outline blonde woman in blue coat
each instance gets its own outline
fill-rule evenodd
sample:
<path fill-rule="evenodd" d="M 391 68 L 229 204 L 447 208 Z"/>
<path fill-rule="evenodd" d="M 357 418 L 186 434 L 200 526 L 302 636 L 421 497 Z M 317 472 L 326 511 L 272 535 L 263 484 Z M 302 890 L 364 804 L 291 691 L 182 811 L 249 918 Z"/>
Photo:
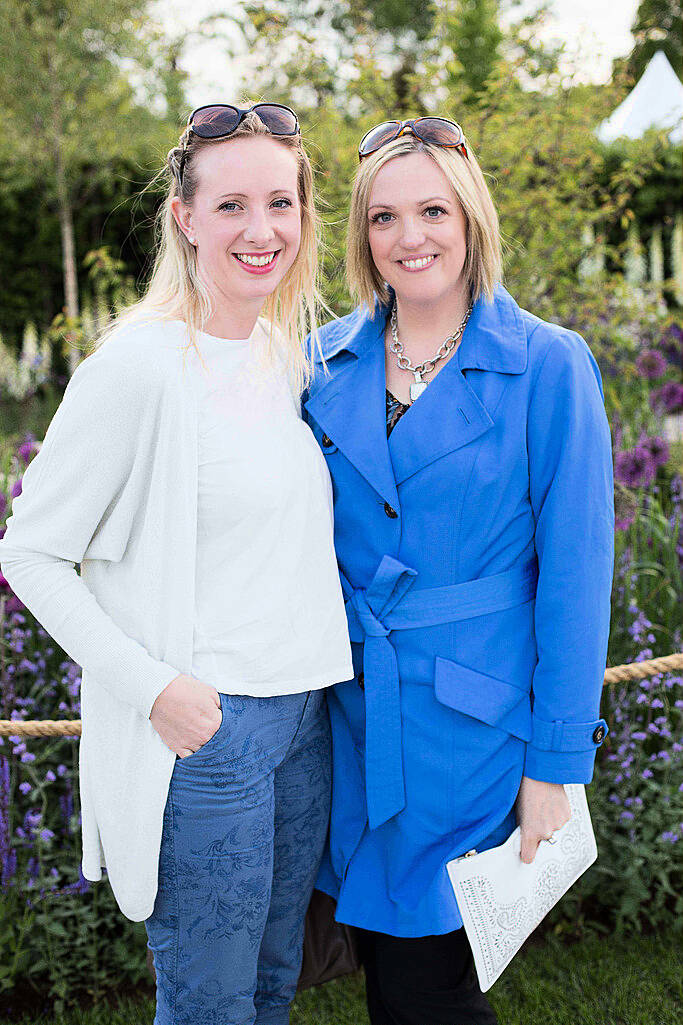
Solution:
<path fill-rule="evenodd" d="M 352 640 L 355 677 L 328 694 L 334 739 L 334 780 L 329 855 L 317 884 L 337 899 L 337 920 L 360 928 L 371 1025 L 459 1025 L 497 1021 L 479 988 L 445 863 L 467 851 L 500 845 L 520 823 L 524 862 L 571 816 L 562 783 L 591 781 L 596 750 L 608 729 L 598 710 L 608 642 L 613 556 L 613 484 L 610 437 L 598 366 L 582 336 L 523 311 L 502 286 L 498 221 L 483 175 L 459 127 L 446 118 L 380 124 L 363 138 L 350 212 L 347 261 L 349 284 L 360 305 L 352 314 L 325 326 L 322 336 L 329 374 L 320 367 L 304 407 L 326 459 L 334 486 L 336 547 Z"/>

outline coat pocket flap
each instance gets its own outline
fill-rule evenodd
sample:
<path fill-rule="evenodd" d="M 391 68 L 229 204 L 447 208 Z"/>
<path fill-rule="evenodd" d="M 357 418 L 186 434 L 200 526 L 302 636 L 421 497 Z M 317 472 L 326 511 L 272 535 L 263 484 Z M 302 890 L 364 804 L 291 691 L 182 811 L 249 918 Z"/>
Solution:
<path fill-rule="evenodd" d="M 453 661 L 437 657 L 435 667 L 435 697 L 441 702 L 458 711 L 509 733 L 527 742 L 531 740 L 532 728 L 530 694 L 506 682 Z"/>

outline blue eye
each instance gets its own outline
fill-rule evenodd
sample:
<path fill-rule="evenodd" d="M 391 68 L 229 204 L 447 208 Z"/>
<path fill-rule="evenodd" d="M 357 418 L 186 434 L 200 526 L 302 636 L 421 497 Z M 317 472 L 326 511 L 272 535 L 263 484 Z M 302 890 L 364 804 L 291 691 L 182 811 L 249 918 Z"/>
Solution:
<path fill-rule="evenodd" d="M 292 201 L 287 198 L 283 197 L 274 201 L 273 205 L 280 204 L 286 204 L 283 206 L 278 206 L 277 209 L 286 209 L 293 206 Z"/>
<path fill-rule="evenodd" d="M 429 214 L 434 211 L 436 211 L 436 216 L 447 213 L 444 209 L 438 206 L 431 206 L 426 208 L 425 212 Z M 430 216 L 429 220 L 430 219 L 436 219 Z"/>
<path fill-rule="evenodd" d="M 218 208 L 220 210 L 227 210 L 231 213 L 234 208 L 239 208 L 237 203 L 233 201 L 227 201 L 220 204 Z"/>
<path fill-rule="evenodd" d="M 388 218 L 390 219 L 392 215 L 388 212 L 384 211 L 380 211 L 372 216 L 371 223 L 376 224 L 385 224 L 389 222 L 382 218 Z"/>

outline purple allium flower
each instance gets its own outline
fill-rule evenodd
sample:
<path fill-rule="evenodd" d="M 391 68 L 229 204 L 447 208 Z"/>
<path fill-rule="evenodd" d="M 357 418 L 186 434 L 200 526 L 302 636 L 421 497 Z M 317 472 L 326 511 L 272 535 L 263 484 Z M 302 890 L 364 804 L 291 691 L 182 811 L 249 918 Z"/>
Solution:
<path fill-rule="evenodd" d="M 642 353 L 638 358 L 636 362 L 636 367 L 639 373 L 644 377 L 650 380 L 654 380 L 663 376 L 667 368 L 667 362 L 661 353 L 657 350 L 649 349 Z"/>
<path fill-rule="evenodd" d="M 683 362 L 683 331 L 679 325 L 672 323 L 666 329 L 659 342 L 659 346 L 670 362 L 681 366 Z"/>
<path fill-rule="evenodd" d="M 639 446 L 645 449 L 649 454 L 656 467 L 665 465 L 669 458 L 669 447 L 667 442 L 660 436 L 645 436 L 639 441 Z"/>
<path fill-rule="evenodd" d="M 20 783 L 18 788 L 22 794 L 26 795 L 30 793 L 32 789 L 31 783 L 25 781 Z"/>
<path fill-rule="evenodd" d="M 683 411 L 683 383 L 676 381 L 667 381 L 658 389 L 652 392 L 650 396 L 650 403 L 651 407 L 655 412 L 672 414 Z"/>
<path fill-rule="evenodd" d="M 45 781 L 48 782 L 53 782 L 56 780 L 56 776 L 54 772 L 52 770 L 48 770 L 45 776 Z"/>
<path fill-rule="evenodd" d="M 633 488 L 649 485 L 656 474 L 656 467 L 648 450 L 639 444 L 632 449 L 616 453 L 614 465 L 614 475 L 618 482 Z"/>
<path fill-rule="evenodd" d="M 65 775 L 67 771 L 67 767 L 63 764 L 59 764 L 57 768 L 57 775 L 61 777 Z"/>
<path fill-rule="evenodd" d="M 24 763 L 31 762 L 35 761 L 36 756 L 32 753 L 25 751 L 21 756 L 21 761 Z"/>

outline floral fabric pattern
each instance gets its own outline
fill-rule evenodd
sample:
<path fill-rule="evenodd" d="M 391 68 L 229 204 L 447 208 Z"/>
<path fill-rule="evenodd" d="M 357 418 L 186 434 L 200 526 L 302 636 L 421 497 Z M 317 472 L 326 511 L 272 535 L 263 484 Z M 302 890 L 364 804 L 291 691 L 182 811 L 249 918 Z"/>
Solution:
<path fill-rule="evenodd" d="M 145 922 L 157 976 L 157 1007 L 154 1025 L 286 1025 L 301 967 L 304 919 L 322 854 L 329 816 L 331 777 L 330 736 L 324 689 L 305 693 L 262 698 L 220 693 L 223 720 L 215 734 L 193 754 L 176 760 L 165 810 L 159 868 L 159 886 L 153 913 Z"/>

